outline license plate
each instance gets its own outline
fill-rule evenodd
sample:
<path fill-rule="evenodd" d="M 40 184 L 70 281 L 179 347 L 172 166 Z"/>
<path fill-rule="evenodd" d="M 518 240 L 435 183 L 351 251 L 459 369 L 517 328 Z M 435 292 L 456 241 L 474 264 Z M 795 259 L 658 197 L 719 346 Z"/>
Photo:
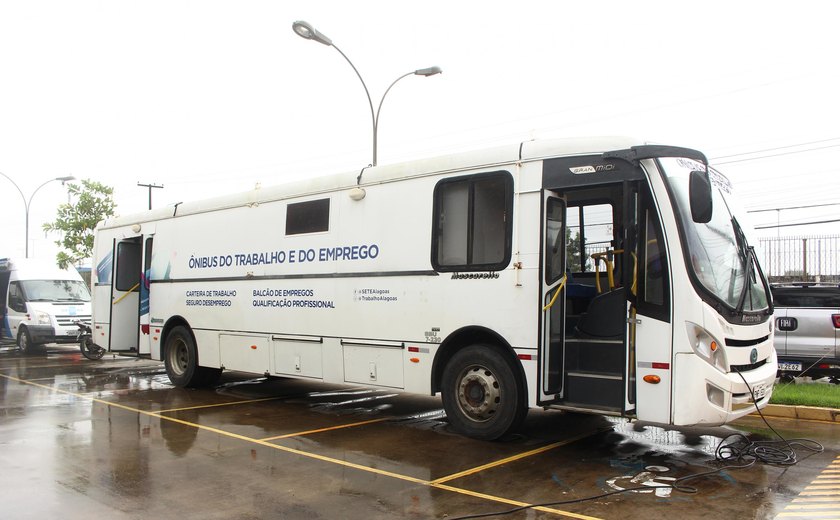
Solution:
<path fill-rule="evenodd" d="M 780 362 L 778 364 L 778 369 L 781 371 L 791 371 L 800 372 L 802 369 L 802 363 Z"/>
<path fill-rule="evenodd" d="M 767 385 L 764 384 L 760 384 L 753 387 L 753 395 L 756 400 L 760 400 L 766 396 L 767 390 Z"/>

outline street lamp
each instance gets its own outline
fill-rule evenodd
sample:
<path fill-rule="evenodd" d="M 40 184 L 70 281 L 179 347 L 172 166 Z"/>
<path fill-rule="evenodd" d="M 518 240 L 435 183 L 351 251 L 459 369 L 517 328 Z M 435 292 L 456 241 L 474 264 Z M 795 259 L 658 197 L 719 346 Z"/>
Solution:
<path fill-rule="evenodd" d="M 51 182 L 56 181 L 60 181 L 63 183 L 77 179 L 73 176 L 64 176 L 50 179 L 43 183 L 35 189 L 28 199 L 27 199 L 18 185 L 7 175 L 1 172 L 0 174 L 7 178 L 15 187 L 21 196 L 25 206 L 25 257 L 28 258 L 29 234 L 29 213 L 33 197 L 42 187 Z"/>
<path fill-rule="evenodd" d="M 293 23 L 293 31 L 304 39 L 312 40 L 327 46 L 335 48 L 351 66 L 361 82 L 366 94 L 370 107 L 373 132 L 373 147 L 372 166 L 377 166 L 377 135 L 379 120 L 379 114 L 386 95 L 397 82 L 406 77 L 412 75 L 424 76 L 426 77 L 435 75 L 442 72 L 441 68 L 436 66 L 416 70 L 405 74 L 394 80 L 385 92 L 380 100 L 377 110 L 375 112 L 369 91 L 361 75 L 348 57 L 326 36 L 318 31 L 311 25 L 304 21 L 297 21 Z"/>

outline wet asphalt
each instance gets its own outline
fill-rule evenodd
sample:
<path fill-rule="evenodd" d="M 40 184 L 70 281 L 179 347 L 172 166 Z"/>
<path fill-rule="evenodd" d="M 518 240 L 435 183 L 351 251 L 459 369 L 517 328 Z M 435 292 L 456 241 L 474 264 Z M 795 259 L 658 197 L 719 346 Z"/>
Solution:
<path fill-rule="evenodd" d="M 210 389 L 180 389 L 171 385 L 160 362 L 108 355 L 100 361 L 86 360 L 74 346 L 50 346 L 33 355 L 23 355 L 13 345 L 0 346 L 0 518 L 62 518 L 293 519 L 452 518 L 552 503 L 495 518 L 628 518 L 679 515 L 685 518 L 802 518 L 840 510 L 840 430 L 834 424 L 799 420 L 773 420 L 772 425 L 783 438 L 810 438 L 824 445 L 822 453 L 797 449 L 801 460 L 796 466 L 757 464 L 745 469 L 724 468 L 714 458 L 721 440 L 735 434 L 759 441 L 776 435 L 757 417 L 751 416 L 726 427 L 669 430 L 616 418 L 533 410 L 521 432 L 497 442 L 475 441 L 450 432 L 439 398 L 347 385 L 327 385 L 315 381 L 259 377 L 227 372 L 218 386 Z M 680 490 L 668 489 L 675 479 L 706 472 L 711 474 L 685 482 Z M 596 496 L 600 498 L 573 503 L 558 504 Z"/>

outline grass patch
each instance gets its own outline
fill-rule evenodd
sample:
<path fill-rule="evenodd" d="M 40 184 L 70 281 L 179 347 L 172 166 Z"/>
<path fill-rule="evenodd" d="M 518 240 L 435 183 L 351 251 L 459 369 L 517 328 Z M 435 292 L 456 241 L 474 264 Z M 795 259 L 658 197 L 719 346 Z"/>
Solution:
<path fill-rule="evenodd" d="M 779 383 L 774 386 L 774 390 L 770 402 L 772 404 L 803 406 L 811 406 L 840 409 L 840 385 L 821 383 L 787 383 L 783 384 Z"/>

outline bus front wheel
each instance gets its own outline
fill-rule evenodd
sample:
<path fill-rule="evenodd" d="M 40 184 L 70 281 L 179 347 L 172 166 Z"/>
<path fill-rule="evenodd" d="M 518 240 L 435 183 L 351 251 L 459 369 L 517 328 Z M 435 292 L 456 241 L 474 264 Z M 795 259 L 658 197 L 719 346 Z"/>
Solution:
<path fill-rule="evenodd" d="M 527 414 L 527 408 L 522 390 L 517 380 L 513 365 L 498 350 L 484 345 L 472 345 L 457 352 L 449 361 L 444 369 L 442 383 L 442 400 L 449 421 L 455 430 L 467 436 L 483 440 L 492 440 L 497 439 L 518 428 Z"/>
<path fill-rule="evenodd" d="M 176 326 L 167 336 L 165 344 L 164 357 L 165 368 L 170 381 L 177 387 L 199 387 L 214 384 L 222 370 L 198 366 L 198 358 L 196 345 L 192 335 L 186 326 Z"/>

